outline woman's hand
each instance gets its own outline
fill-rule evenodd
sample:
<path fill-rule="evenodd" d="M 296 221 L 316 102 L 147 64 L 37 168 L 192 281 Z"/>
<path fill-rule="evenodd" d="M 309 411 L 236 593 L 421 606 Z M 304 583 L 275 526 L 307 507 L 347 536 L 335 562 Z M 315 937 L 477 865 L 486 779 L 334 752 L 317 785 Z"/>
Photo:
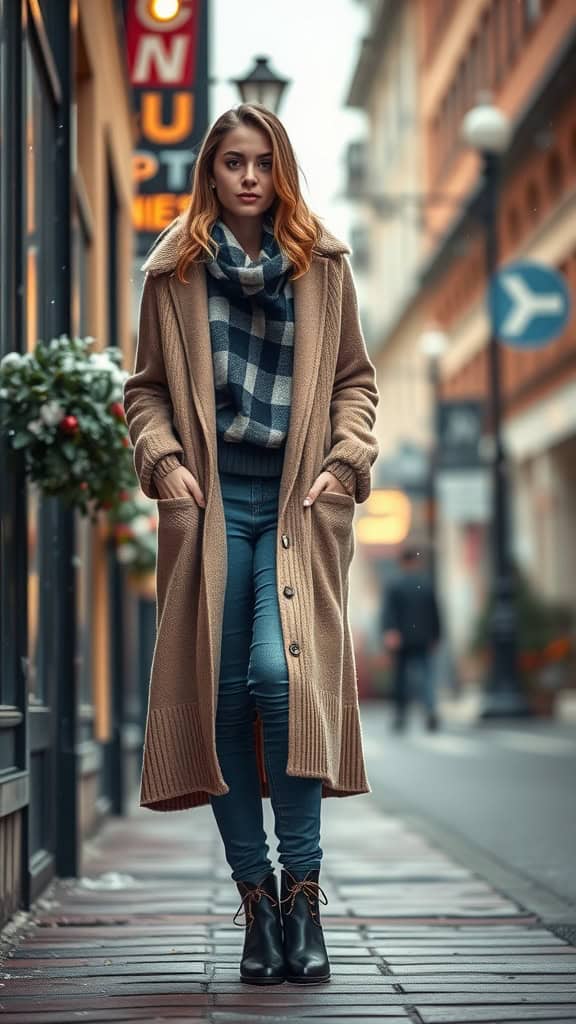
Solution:
<path fill-rule="evenodd" d="M 329 471 L 323 471 L 318 476 L 309 490 L 303 504 L 307 506 L 312 504 L 318 495 L 325 490 L 338 493 L 349 494 L 344 485 L 340 482 L 336 476 Z"/>
<path fill-rule="evenodd" d="M 183 465 L 172 470 L 156 482 L 156 487 L 160 499 L 184 497 L 193 496 L 199 506 L 205 508 L 205 500 L 199 485 L 193 474 Z"/>

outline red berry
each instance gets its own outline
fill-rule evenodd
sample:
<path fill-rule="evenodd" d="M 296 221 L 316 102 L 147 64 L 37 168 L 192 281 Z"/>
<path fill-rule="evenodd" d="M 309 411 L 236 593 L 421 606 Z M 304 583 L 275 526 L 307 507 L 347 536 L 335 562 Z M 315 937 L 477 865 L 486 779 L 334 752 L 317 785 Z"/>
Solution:
<path fill-rule="evenodd" d="M 124 408 L 121 402 L 115 402 L 110 404 L 110 410 L 111 414 L 115 416 L 119 419 L 124 419 Z"/>
<path fill-rule="evenodd" d="M 77 432 L 79 424 L 77 418 L 72 415 L 67 415 L 61 420 L 59 425 L 63 432 L 70 434 Z"/>

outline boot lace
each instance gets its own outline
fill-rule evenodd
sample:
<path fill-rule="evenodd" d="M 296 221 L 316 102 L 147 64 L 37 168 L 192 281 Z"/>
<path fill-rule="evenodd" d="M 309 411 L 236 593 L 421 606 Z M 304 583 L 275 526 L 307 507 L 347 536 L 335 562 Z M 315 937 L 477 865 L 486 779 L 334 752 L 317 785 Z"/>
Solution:
<path fill-rule="evenodd" d="M 281 905 L 290 901 L 289 909 L 285 911 L 286 915 L 293 913 L 296 898 L 301 891 L 307 899 L 309 912 L 315 924 L 319 925 L 318 906 L 316 905 L 320 902 L 327 906 L 328 900 L 326 895 L 319 883 L 307 878 L 300 880 L 295 879 L 291 873 L 287 872 L 292 880 L 287 896 L 279 901 Z"/>
<path fill-rule="evenodd" d="M 240 904 L 233 917 L 233 924 L 239 927 L 247 926 L 249 932 L 255 920 L 253 909 L 254 903 L 259 903 L 263 896 L 270 900 L 272 906 L 277 906 L 278 902 L 272 895 L 259 886 L 254 889 L 248 890 L 243 897 Z M 236 919 L 244 912 L 244 921 Z"/>

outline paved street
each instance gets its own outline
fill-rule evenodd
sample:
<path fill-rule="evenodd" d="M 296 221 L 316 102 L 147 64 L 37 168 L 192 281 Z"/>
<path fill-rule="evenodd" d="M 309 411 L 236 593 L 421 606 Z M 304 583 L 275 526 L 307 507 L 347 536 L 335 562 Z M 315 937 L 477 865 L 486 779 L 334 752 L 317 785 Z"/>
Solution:
<path fill-rule="evenodd" d="M 576 1021 L 576 948 L 545 928 L 539 915 L 479 875 L 468 863 L 454 856 L 399 811 L 382 810 L 379 781 L 371 796 L 325 801 L 323 839 L 325 856 L 322 880 L 329 902 L 322 912 L 334 977 L 329 984 L 303 990 L 293 985 L 259 989 L 238 983 L 238 963 L 244 931 L 230 922 L 239 900 L 225 863 L 209 808 L 165 816 L 134 807 L 130 818 L 110 822 L 87 847 L 84 878 L 60 883 L 50 888 L 30 920 L 20 916 L 5 943 L 0 1000 L 3 1024 L 64 1024 L 71 1021 L 205 1021 L 233 1024 L 241 1021 L 326 1020 L 426 1024 L 482 1022 Z M 372 777 L 386 770 L 376 765 L 373 739 L 379 716 L 366 716 L 366 731 Z M 388 761 L 391 774 L 400 770 L 403 756 L 398 751 Z M 447 754 L 453 776 L 460 761 Z M 433 779 L 426 778 L 427 791 L 433 800 Z M 270 809 L 267 804 L 267 822 L 272 836 Z"/>
<path fill-rule="evenodd" d="M 364 706 L 363 721 L 371 784 L 388 809 L 398 806 L 436 824 L 441 833 L 450 830 L 455 840 L 463 836 L 482 860 L 482 870 L 488 870 L 488 859 L 497 870 L 499 865 L 524 878 L 538 904 L 538 912 L 576 922 L 576 817 L 574 810 L 574 785 L 576 778 L 576 723 L 541 719 L 519 720 L 505 724 L 478 724 L 478 702 L 472 697 L 458 702 L 441 702 L 442 730 L 431 734 L 424 729 L 420 709 L 414 704 L 408 730 L 399 736 L 389 730 L 390 709 L 379 703 Z"/>

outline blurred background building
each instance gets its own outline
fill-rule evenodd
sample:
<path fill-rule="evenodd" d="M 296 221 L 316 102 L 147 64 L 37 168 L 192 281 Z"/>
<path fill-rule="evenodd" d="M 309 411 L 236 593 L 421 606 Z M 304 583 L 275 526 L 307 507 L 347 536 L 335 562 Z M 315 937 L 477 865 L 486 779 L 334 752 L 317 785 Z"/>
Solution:
<path fill-rule="evenodd" d="M 369 31 L 361 46 L 347 102 L 367 112 L 367 134 L 350 149 L 348 193 L 356 203 L 365 317 L 382 396 L 378 429 L 383 451 L 378 468 L 382 487 L 387 482 L 386 465 L 396 470 L 399 487 L 407 455 L 416 463 L 422 450 L 430 452 L 429 470 L 437 469 L 426 520 L 415 518 L 409 535 L 420 543 L 432 543 L 452 650 L 465 661 L 474 624 L 485 605 L 489 573 L 490 483 L 480 444 L 476 459 L 455 474 L 442 470 L 438 416 L 459 401 L 470 411 L 487 404 L 489 397 L 487 349 L 489 326 L 485 310 L 486 277 L 479 159 L 462 138 L 463 117 L 484 90 L 512 122 L 512 139 L 504 160 L 497 226 L 501 260 L 534 259 L 562 272 L 573 291 L 576 271 L 576 8 L 570 0 L 402 0 L 368 2 Z M 560 337 L 535 352 L 502 347 L 502 390 L 505 439 L 510 458 L 514 557 L 542 597 L 576 606 L 574 559 L 576 380 L 575 316 Z"/>

